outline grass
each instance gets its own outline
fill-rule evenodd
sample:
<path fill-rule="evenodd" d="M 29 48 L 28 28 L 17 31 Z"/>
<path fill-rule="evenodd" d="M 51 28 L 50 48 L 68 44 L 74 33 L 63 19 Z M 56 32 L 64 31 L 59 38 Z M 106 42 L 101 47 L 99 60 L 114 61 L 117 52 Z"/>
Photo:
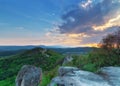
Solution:
<path fill-rule="evenodd" d="M 99 49 L 100 50 L 96 50 L 85 55 L 77 56 L 73 56 L 73 61 L 65 65 L 70 66 L 74 66 L 80 68 L 80 69 L 89 71 L 93 72 L 97 72 L 101 67 L 108 66 L 120 66 L 120 55 L 119 55 L 115 53 L 113 52 L 115 51 L 111 51 L 109 54 L 107 51 Z"/>
<path fill-rule="evenodd" d="M 8 78 L 4 80 L 0 81 L 0 86 L 15 86 L 15 76 Z M 13 82 L 14 82 L 14 83 L 13 84 Z"/>
<path fill-rule="evenodd" d="M 14 76 L 16 76 L 18 72 L 24 64 L 25 65 L 32 65 L 42 68 L 43 72 L 49 71 L 51 71 L 46 74 L 44 74 L 42 84 L 41 86 L 46 86 L 46 83 L 50 82 L 50 79 L 54 77 L 54 74 L 52 74 L 51 69 L 53 72 L 56 66 L 57 66 L 56 62 L 58 62 L 58 60 L 63 58 L 63 56 L 58 53 L 51 50 L 48 50 L 44 53 L 42 53 L 43 49 L 35 48 L 37 49 L 30 50 L 20 54 L 11 56 L 9 57 L 0 59 L 0 86 L 16 86 L 14 85 L 15 81 L 15 77 L 13 79 L 13 75 Z"/>
<path fill-rule="evenodd" d="M 47 56 L 40 54 L 42 53 L 37 53 L 35 50 L 34 53 L 31 51 L 27 51 L 27 52 L 21 55 L 9 57 L 10 58 L 0 59 L 0 81 L 0 86 L 15 86 L 15 77 L 20 69 L 22 65 L 27 64 L 29 64 L 37 66 L 42 68 L 44 73 L 43 72 L 43 77 L 41 82 L 39 86 L 47 86 L 49 84 L 53 77 L 57 76 L 59 65 L 60 67 L 63 60 L 63 56 L 52 51 L 48 51 L 47 53 L 49 56 L 50 57 L 45 57 Z M 100 49 L 94 51 L 84 55 L 74 55 L 73 57 L 73 61 L 63 66 L 71 66 L 80 68 L 80 69 L 89 71 L 93 72 L 97 72 L 101 67 L 108 66 L 120 66 L 120 55 L 115 53 L 115 50 L 108 52 L 104 50 Z"/>

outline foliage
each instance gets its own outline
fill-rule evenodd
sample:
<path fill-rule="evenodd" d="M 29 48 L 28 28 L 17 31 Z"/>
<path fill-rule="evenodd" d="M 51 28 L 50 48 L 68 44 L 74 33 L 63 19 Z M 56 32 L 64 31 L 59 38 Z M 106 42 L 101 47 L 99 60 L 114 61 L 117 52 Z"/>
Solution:
<path fill-rule="evenodd" d="M 0 84 L 0 85 L 5 86 L 6 86 L 6 85 L 8 83 L 4 84 L 4 83 L 7 79 L 17 75 L 18 72 L 23 65 L 33 65 L 39 67 L 41 67 L 43 71 L 51 71 L 49 70 L 55 69 L 55 65 L 57 61 L 58 60 L 62 58 L 63 58 L 63 56 L 56 52 L 49 50 L 45 50 L 44 52 L 44 49 L 40 48 L 34 48 L 36 49 L 29 50 L 23 53 L 17 55 L 11 56 L 5 58 L 1 58 L 0 61 L 0 80 L 2 84 Z M 50 81 L 46 79 L 48 78 L 46 77 L 50 77 L 51 80 L 52 75 L 47 75 L 49 76 L 45 76 L 44 79 L 44 83 Z M 12 84 L 15 83 L 15 78 L 14 81 L 11 81 L 11 84 L 8 85 L 7 86 L 15 86 L 13 85 Z"/>
<path fill-rule="evenodd" d="M 41 84 L 40 82 L 40 86 L 47 86 L 49 84 L 53 77 L 55 77 L 57 75 L 57 71 L 59 67 L 59 65 L 53 69 L 50 70 L 52 71 L 47 71 L 43 74 L 43 78 Z"/>
<path fill-rule="evenodd" d="M 73 61 L 65 65 L 70 66 L 74 66 L 80 68 L 80 69 L 89 71 L 93 72 L 97 72 L 97 69 L 98 71 L 101 67 L 108 66 L 120 66 L 120 55 L 118 55 L 113 52 L 112 51 L 110 56 L 109 54 L 106 50 L 102 49 L 98 49 L 96 50 L 91 52 L 85 55 L 75 56 L 73 56 Z"/>
<path fill-rule="evenodd" d="M 8 78 L 4 80 L 1 80 L 0 82 L 0 86 L 15 86 L 15 82 L 14 84 L 15 80 L 15 76 Z"/>
<path fill-rule="evenodd" d="M 120 30 L 118 30 L 118 31 L 112 34 L 108 34 L 104 39 L 103 37 L 101 44 L 101 48 L 95 49 L 91 52 L 89 54 L 78 56 L 74 56 L 74 60 L 70 63 L 68 65 L 76 66 L 81 69 L 90 71 L 95 72 L 100 68 L 106 66 L 120 66 Z"/>
<path fill-rule="evenodd" d="M 38 66 L 36 67 L 40 67 L 44 70 L 42 82 L 41 81 L 40 86 L 47 86 L 49 82 L 50 84 L 51 79 L 57 75 L 57 73 L 58 67 L 62 65 L 63 59 L 64 61 L 63 55 L 60 55 L 60 54 L 50 50 L 43 51 L 45 50 L 41 48 L 34 48 L 36 49 L 26 51 L 26 52 L 16 55 L 4 58 L 0 58 L 0 86 L 14 86 L 14 83 L 15 77 L 22 66 L 26 64 L 33 65 Z M 101 48 L 96 48 L 91 52 L 87 53 L 89 54 L 79 55 L 73 55 L 73 60 L 67 64 L 63 65 L 66 66 L 74 66 L 80 68 L 80 69 L 89 71 L 96 72 L 102 67 L 107 66 L 120 66 L 120 29 L 119 31 L 114 33 L 115 34 L 110 34 L 108 35 L 104 38 L 103 39 L 101 43 Z"/>
<path fill-rule="evenodd" d="M 101 43 L 100 43 L 102 48 L 109 51 L 113 49 L 120 49 L 120 30 L 117 31 L 111 34 L 109 34 L 104 38 L 102 39 Z"/>

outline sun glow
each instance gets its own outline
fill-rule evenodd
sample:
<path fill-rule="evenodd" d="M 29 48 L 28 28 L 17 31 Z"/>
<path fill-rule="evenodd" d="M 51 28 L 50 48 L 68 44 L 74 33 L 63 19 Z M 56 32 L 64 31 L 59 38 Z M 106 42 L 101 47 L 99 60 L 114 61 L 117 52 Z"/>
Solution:
<path fill-rule="evenodd" d="M 93 26 L 92 28 L 95 30 L 103 31 L 104 30 L 114 26 L 120 26 L 120 15 L 119 15 L 116 17 L 111 19 L 106 23 L 100 26 Z"/>
<path fill-rule="evenodd" d="M 68 37 L 74 38 L 83 37 L 89 37 L 87 34 L 83 33 L 79 34 L 68 34 Z"/>
<path fill-rule="evenodd" d="M 88 43 L 90 44 L 80 45 L 83 47 L 99 47 L 99 44 L 97 43 Z"/>

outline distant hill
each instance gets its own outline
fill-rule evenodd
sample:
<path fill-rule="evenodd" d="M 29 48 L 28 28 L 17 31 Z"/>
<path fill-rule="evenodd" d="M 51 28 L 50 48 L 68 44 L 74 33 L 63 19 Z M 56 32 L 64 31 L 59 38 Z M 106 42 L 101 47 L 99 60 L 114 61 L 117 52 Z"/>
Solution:
<path fill-rule="evenodd" d="M 2 56 L 6 56 L 13 55 L 23 52 L 27 50 L 29 50 L 37 47 L 39 48 L 43 47 L 42 48 L 50 49 L 62 54 L 84 54 L 89 52 L 93 50 L 94 49 L 96 48 L 92 47 L 81 47 L 69 48 L 65 48 L 61 46 L 47 46 L 42 45 L 38 46 L 0 46 L 0 58 Z M 58 47 L 60 48 L 57 48 Z"/>
<path fill-rule="evenodd" d="M 55 48 L 59 47 L 59 48 L 63 46 L 43 46 L 45 45 L 35 46 L 30 45 L 28 46 L 0 46 L 0 57 L 3 56 L 8 56 L 17 54 L 25 51 L 28 50 L 38 47 L 39 48 L 48 48 L 46 49 L 51 48 Z"/>
<path fill-rule="evenodd" d="M 13 55 L 24 52 L 25 51 L 27 50 L 15 50 L 13 51 L 0 51 L 0 57 L 3 57 Z"/>
<path fill-rule="evenodd" d="M 53 46 L 49 46 L 41 45 L 36 46 L 31 45 L 27 46 L 0 46 L 0 51 L 11 51 L 22 50 L 26 49 L 24 50 L 28 49 L 32 49 L 37 47 L 46 48 L 65 48 L 62 46 L 57 45 Z"/>
<path fill-rule="evenodd" d="M 49 48 L 51 49 L 62 54 L 85 54 L 93 50 L 93 49 L 97 49 L 93 47 L 76 47 L 74 48 Z"/>
<path fill-rule="evenodd" d="M 13 51 L 26 49 L 32 49 L 36 47 L 34 46 L 0 46 L 0 51 Z"/>

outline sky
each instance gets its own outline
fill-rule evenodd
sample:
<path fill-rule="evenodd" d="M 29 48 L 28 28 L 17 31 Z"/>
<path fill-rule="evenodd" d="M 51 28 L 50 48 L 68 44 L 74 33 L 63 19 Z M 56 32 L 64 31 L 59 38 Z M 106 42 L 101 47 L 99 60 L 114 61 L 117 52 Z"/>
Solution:
<path fill-rule="evenodd" d="M 88 46 L 96 46 L 100 42 L 102 38 L 106 36 L 107 34 L 112 33 L 117 30 L 120 25 L 120 0 L 0 0 L 0 45 L 50 45 L 73 46 L 81 46 L 79 47 Z"/>

